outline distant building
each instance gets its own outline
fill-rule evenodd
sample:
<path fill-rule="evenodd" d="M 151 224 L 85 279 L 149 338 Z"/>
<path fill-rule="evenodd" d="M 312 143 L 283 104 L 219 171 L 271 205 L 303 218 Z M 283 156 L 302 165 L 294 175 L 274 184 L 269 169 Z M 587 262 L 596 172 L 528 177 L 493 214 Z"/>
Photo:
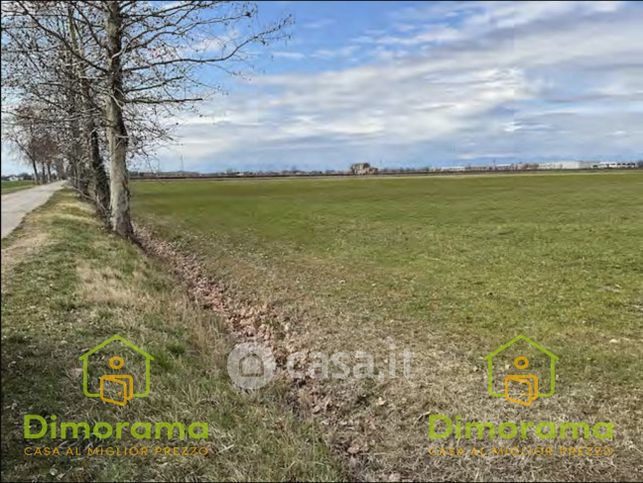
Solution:
<path fill-rule="evenodd" d="M 32 180 L 33 176 L 26 173 L 21 173 L 19 174 L 15 174 L 4 176 L 2 176 L 2 181 L 19 181 Z"/>
<path fill-rule="evenodd" d="M 376 167 L 372 167 L 369 163 L 355 163 L 351 165 L 351 173 L 355 175 L 363 175 L 374 174 L 378 172 L 378 170 Z"/>
<path fill-rule="evenodd" d="M 582 161 L 566 160 L 561 161 L 545 162 L 539 164 L 539 169 L 556 169 L 560 170 L 571 169 L 584 169 L 591 168 L 592 164 L 588 162 Z"/>
<path fill-rule="evenodd" d="M 591 166 L 596 169 L 632 168 L 637 168 L 639 163 L 632 161 L 630 162 L 603 162 L 595 163 Z"/>

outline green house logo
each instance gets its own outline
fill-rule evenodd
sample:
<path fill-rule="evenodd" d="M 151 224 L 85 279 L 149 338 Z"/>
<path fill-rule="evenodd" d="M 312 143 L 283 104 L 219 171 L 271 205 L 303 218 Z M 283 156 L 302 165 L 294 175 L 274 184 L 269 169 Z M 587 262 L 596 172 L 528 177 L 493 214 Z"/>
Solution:
<path fill-rule="evenodd" d="M 86 352 L 79 358 L 83 363 L 83 394 L 90 398 L 100 398 L 103 402 L 119 406 L 124 406 L 134 398 L 148 397 L 150 390 L 150 364 L 154 357 L 128 340 L 118 335 L 114 335 Z M 126 363 L 126 358 L 133 362 L 137 360 L 144 365 L 144 375 L 141 380 L 132 373 Z M 98 384 L 98 392 L 91 390 L 92 378 L 90 374 L 90 362 L 95 358 L 99 369 Z M 110 355 L 104 364 L 105 355 Z"/>
<path fill-rule="evenodd" d="M 487 362 L 487 391 L 492 397 L 503 398 L 509 402 L 529 407 L 538 399 L 551 397 L 555 392 L 555 367 L 558 357 L 540 344 L 523 335 L 519 335 L 488 354 L 485 358 Z M 512 354 L 512 364 L 505 364 L 505 374 L 499 374 L 498 359 L 505 354 Z M 539 370 L 535 370 L 535 365 L 526 354 L 528 351 L 540 357 Z M 502 392 L 498 392 L 497 384 L 502 381 Z"/>

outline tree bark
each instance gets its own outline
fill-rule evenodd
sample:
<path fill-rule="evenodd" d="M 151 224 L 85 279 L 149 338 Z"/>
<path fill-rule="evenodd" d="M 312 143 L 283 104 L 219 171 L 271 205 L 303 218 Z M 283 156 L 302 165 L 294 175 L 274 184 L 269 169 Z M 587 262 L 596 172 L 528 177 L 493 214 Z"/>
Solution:
<path fill-rule="evenodd" d="M 98 134 L 93 117 L 89 114 L 88 120 L 86 122 L 85 130 L 88 137 L 87 144 L 89 158 L 93 175 L 92 179 L 93 183 L 93 189 L 96 203 L 103 216 L 107 217 L 109 213 L 109 188 L 107 176 L 100 152 Z"/>
<path fill-rule="evenodd" d="M 47 183 L 50 183 L 52 180 L 51 165 L 48 161 L 46 164 L 47 174 Z"/>
<path fill-rule="evenodd" d="M 110 155 L 110 210 L 112 230 L 125 237 L 131 237 L 132 233 L 130 214 L 130 195 L 128 185 L 128 175 L 126 163 L 128 140 L 128 136 L 123 117 L 123 109 L 125 102 L 123 88 L 121 54 L 122 42 L 122 18 L 121 5 L 119 1 L 107 1 L 107 8 L 106 28 L 107 36 L 108 88 L 107 106 L 108 140 Z"/>
<path fill-rule="evenodd" d="M 91 87 L 86 75 L 85 67 L 81 62 L 73 74 L 80 82 L 82 106 L 85 113 L 84 130 L 85 142 L 91 173 L 91 183 L 95 202 L 102 215 L 107 219 L 109 215 L 109 188 L 107 176 L 100 150 L 97 127 L 93 116 Z M 68 19 L 72 45 L 73 48 L 79 56 L 83 55 L 83 49 L 79 42 L 76 29 L 71 12 L 71 7 L 68 7 Z M 87 179 L 79 179 L 79 188 L 83 194 L 88 194 Z M 78 166 L 77 174 L 82 177 L 86 177 L 85 170 Z M 80 130 L 75 120 L 73 130 Z M 78 100 L 74 95 L 73 102 L 78 104 Z"/>
<path fill-rule="evenodd" d="M 36 184 L 40 184 L 39 174 L 38 171 L 36 163 L 34 159 L 31 159 L 32 166 L 34 173 L 34 183 Z"/>
<path fill-rule="evenodd" d="M 63 160 L 59 157 L 58 157 L 54 165 L 55 170 L 55 174 L 56 180 L 60 180 L 65 179 L 67 178 L 66 174 Z"/>

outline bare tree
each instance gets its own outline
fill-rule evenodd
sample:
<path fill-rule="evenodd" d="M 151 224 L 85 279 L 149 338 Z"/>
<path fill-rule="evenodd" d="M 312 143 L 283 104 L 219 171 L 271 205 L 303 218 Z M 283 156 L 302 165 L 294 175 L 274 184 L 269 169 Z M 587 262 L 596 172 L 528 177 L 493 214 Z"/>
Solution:
<path fill-rule="evenodd" d="M 106 116 L 108 131 L 108 139 L 110 154 L 110 198 L 111 221 L 113 230 L 124 236 L 131 236 L 132 232 L 129 203 L 130 197 L 128 182 L 127 164 L 128 134 L 124 118 L 125 94 L 123 84 L 123 41 L 124 31 L 122 7 L 120 1 L 108 1 L 106 7 L 106 27 L 107 39 L 106 52 L 108 77 L 106 103 Z"/>
<path fill-rule="evenodd" d="M 257 23 L 257 6 L 251 3 L 218 1 L 165 2 L 107 1 L 30 2 L 17 0 L 9 3 L 8 11 L 21 21 L 13 23 L 13 44 L 18 46 L 21 65 L 32 61 L 33 42 L 21 42 L 21 36 L 36 43 L 41 42 L 40 37 L 48 39 L 46 43 L 63 52 L 73 69 L 67 69 L 68 79 L 75 79 L 79 94 L 70 97 L 73 113 L 67 113 L 68 130 L 73 133 L 78 130 L 77 122 L 82 119 L 87 139 L 88 154 L 99 205 L 101 180 L 100 136 L 106 137 L 109 154 L 109 205 L 110 223 L 113 230 L 127 238 L 132 232 L 130 210 L 127 162 L 134 156 L 147 156 L 159 140 L 169 138 L 171 125 L 164 120 L 173 118 L 179 109 L 191 108 L 217 87 L 216 83 L 206 79 L 202 67 L 213 66 L 220 72 L 236 75 L 247 69 L 255 48 L 283 37 L 284 28 L 291 22 L 288 17 L 267 25 Z M 32 83 L 26 83 L 28 87 L 21 90 L 35 96 L 41 95 Z M 92 128 L 91 119 L 99 120 Z M 57 81 L 63 87 L 69 83 Z"/>
<path fill-rule="evenodd" d="M 35 105 L 21 104 L 15 111 L 11 118 L 7 120 L 4 134 L 17 149 L 25 161 L 29 163 L 33 170 L 35 183 L 52 182 L 52 166 L 60 156 L 62 148 L 51 129 L 52 126 L 41 122 L 40 108 Z"/>
<path fill-rule="evenodd" d="M 82 161 L 79 156 L 72 154 L 78 152 L 81 141 L 81 137 L 70 129 L 75 119 L 80 115 L 69 96 L 77 91 L 76 80 L 70 77 L 71 73 L 67 55 L 59 43 L 48 36 L 42 35 L 36 25 L 28 16 L 22 15 L 17 4 L 2 2 L 2 48 L 3 120 L 8 117 L 12 121 L 26 122 L 26 106 L 32 124 L 41 133 L 45 133 L 52 138 L 57 146 L 64 146 L 67 152 L 64 157 L 59 154 L 50 162 L 56 169 L 57 176 L 63 176 L 67 170 L 72 173 L 72 182 L 77 185 L 76 173 L 80 171 L 76 165 Z M 60 29 L 64 27 L 59 16 L 51 14 L 56 4 L 42 2 L 34 5 L 43 18 L 47 18 L 53 27 Z M 42 165 L 40 178 L 52 177 L 50 168 Z M 66 169 L 64 164 L 69 164 L 71 169 Z"/>
<path fill-rule="evenodd" d="M 81 60 L 86 58 L 85 49 L 82 42 L 83 35 L 79 35 L 79 30 L 72 6 L 68 3 L 66 6 L 67 12 L 68 28 L 70 36 L 70 47 L 73 52 L 69 55 L 71 67 L 69 78 L 75 80 L 80 93 L 70 92 L 68 96 L 75 104 L 75 112 L 82 112 L 81 118 L 83 126 L 87 156 L 91 173 L 92 192 L 94 193 L 96 205 L 105 218 L 109 218 L 110 188 L 100 149 L 100 131 L 95 118 L 100 118 L 102 113 L 91 85 L 91 80 L 88 74 L 88 67 L 86 62 Z M 78 126 L 74 125 L 73 130 L 79 130 Z"/>
<path fill-rule="evenodd" d="M 246 49 L 257 44 L 263 45 L 281 36 L 283 29 L 291 19 L 284 19 L 268 26 L 257 26 L 254 20 L 257 14 L 257 6 L 239 2 L 186 2 L 170 3 L 109 1 L 100 6 L 105 12 L 107 36 L 105 49 L 107 58 L 107 122 L 110 151 L 111 224 L 115 231 L 127 237 L 131 232 L 128 180 L 126 160 L 132 131 L 142 139 L 151 131 L 164 136 L 166 129 L 156 121 L 161 113 L 171 117 L 177 109 L 190 106 L 201 99 L 204 83 L 198 80 L 196 69 L 203 65 L 231 66 L 245 60 Z M 100 43 L 99 31 L 91 35 Z M 207 42 L 216 47 L 213 55 Z"/>

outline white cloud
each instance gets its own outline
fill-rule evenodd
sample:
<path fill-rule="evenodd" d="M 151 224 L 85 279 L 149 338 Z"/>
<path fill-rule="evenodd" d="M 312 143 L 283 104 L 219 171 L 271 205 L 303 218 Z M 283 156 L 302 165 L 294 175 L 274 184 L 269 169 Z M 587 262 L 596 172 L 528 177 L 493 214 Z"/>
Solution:
<path fill-rule="evenodd" d="M 383 34 L 375 36 L 357 38 L 356 41 L 393 46 L 397 45 L 412 46 L 436 42 L 442 43 L 466 40 L 497 30 L 521 28 L 531 23 L 572 15 L 578 18 L 589 15 L 609 13 L 622 8 L 625 2 L 617 1 L 552 1 L 534 2 L 484 1 L 485 2 L 437 3 L 429 3 L 423 6 L 406 8 L 403 15 L 407 20 L 402 31 L 414 31 L 413 35 L 397 35 Z M 453 18 L 460 15 L 464 17 L 461 23 L 450 23 Z M 414 29 L 410 20 L 416 21 Z M 435 22 L 435 18 L 443 20 Z M 426 23 L 427 19 L 434 20 Z"/>
<path fill-rule="evenodd" d="M 276 58 L 282 58 L 292 60 L 301 60 L 307 57 L 306 56 L 306 55 L 300 52 L 284 51 L 276 51 L 271 54 Z"/>
<path fill-rule="evenodd" d="M 314 20 L 303 23 L 302 26 L 305 29 L 314 29 L 312 30 L 321 29 L 327 27 L 335 23 L 334 19 L 326 18 L 322 18 L 320 19 Z"/>
<path fill-rule="evenodd" d="M 311 56 L 315 58 L 327 60 L 341 58 L 347 58 L 353 55 L 358 49 L 358 47 L 354 45 L 348 45 L 342 47 L 330 49 L 318 49 L 313 52 Z"/>
<path fill-rule="evenodd" d="M 209 158 L 257 166 L 256 157 L 289 166 L 293 159 L 319 166 L 335 162 L 348 166 L 352 157 L 386 159 L 393 164 L 404 161 L 403 156 L 423 161 L 542 155 L 588 156 L 593 152 L 599 155 L 611 149 L 622 155 L 638 151 L 643 144 L 643 132 L 631 130 L 631 125 L 643 124 L 643 10 L 615 2 L 512 4 L 490 2 L 481 4 L 422 5 L 426 12 L 441 11 L 443 19 L 463 15 L 458 27 L 439 24 L 427 30 L 398 29 L 412 34 L 398 37 L 370 31 L 358 42 L 336 49 L 318 49 L 311 56 L 329 59 L 354 56 L 360 45 L 378 44 L 379 60 L 361 66 L 306 74 L 298 73 L 260 77 L 254 84 L 253 93 L 234 94 L 209 105 L 203 118 L 184 119 L 184 151 L 200 162 Z M 423 43 L 440 41 L 428 50 L 417 48 Z M 398 56 L 395 52 L 391 47 L 404 48 Z"/>
<path fill-rule="evenodd" d="M 350 57 L 359 50 L 359 47 L 355 45 L 347 45 L 342 47 L 332 48 L 322 48 L 314 50 L 312 53 L 307 54 L 302 52 L 286 51 L 277 51 L 271 54 L 276 58 L 282 58 L 292 60 L 300 60 L 311 59 L 326 60 L 345 59 Z"/>

